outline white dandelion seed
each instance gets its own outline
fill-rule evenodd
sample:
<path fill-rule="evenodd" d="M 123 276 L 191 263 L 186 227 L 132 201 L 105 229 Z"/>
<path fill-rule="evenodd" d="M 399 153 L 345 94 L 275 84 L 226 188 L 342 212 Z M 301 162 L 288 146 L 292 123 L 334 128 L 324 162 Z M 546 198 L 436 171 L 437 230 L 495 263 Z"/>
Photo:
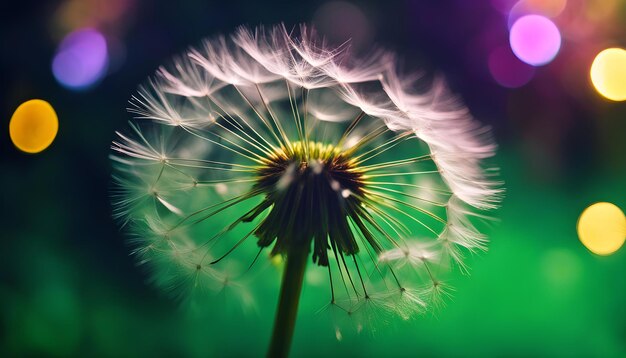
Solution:
<path fill-rule="evenodd" d="M 253 285 L 241 282 L 252 275 L 256 285 L 272 285 L 273 275 L 258 274 L 268 256 L 283 255 L 285 268 L 270 355 L 285 355 L 289 346 L 306 265 L 310 260 L 328 272 L 329 306 L 354 318 L 358 330 L 374 331 L 377 321 L 387 322 L 391 314 L 407 320 L 441 303 L 451 289 L 437 277 L 450 259 L 465 270 L 465 253 L 486 249 L 487 238 L 472 224 L 477 212 L 497 207 L 502 195 L 501 185 L 483 162 L 496 151 L 488 129 L 478 123 L 438 77 L 429 85 L 420 74 L 400 74 L 393 54 L 380 50 L 372 51 L 365 59 L 351 55 L 348 44 L 333 48 L 306 26 L 290 30 L 281 25 L 268 28 L 239 28 L 232 36 L 209 39 L 165 65 L 131 98 L 129 111 L 136 115 L 131 134 L 120 133 L 113 143 L 114 183 L 114 216 L 129 226 L 137 260 L 153 269 L 155 283 L 185 299 L 198 291 L 215 294 L 232 290 L 245 306 L 253 306 Z M 341 340 L 343 331 L 337 327 L 334 334 Z"/>
<path fill-rule="evenodd" d="M 424 265 L 426 263 L 438 263 L 441 258 L 441 249 L 438 247 L 437 242 L 432 241 L 425 242 L 421 242 L 417 240 L 412 241 L 414 242 L 406 243 L 404 247 L 399 247 L 386 251 L 379 255 L 379 260 L 382 262 L 396 262 L 402 265 L 407 264 L 416 267 Z"/>

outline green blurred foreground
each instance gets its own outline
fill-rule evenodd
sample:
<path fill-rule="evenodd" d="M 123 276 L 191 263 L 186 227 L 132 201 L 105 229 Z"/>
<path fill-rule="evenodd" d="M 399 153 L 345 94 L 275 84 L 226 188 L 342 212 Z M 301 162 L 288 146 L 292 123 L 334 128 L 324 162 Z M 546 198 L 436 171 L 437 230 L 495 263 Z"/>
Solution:
<path fill-rule="evenodd" d="M 515 154 L 501 152 L 499 159 L 507 189 L 506 199 L 501 210 L 494 214 L 501 219 L 490 228 L 491 243 L 489 253 L 470 258 L 471 277 L 454 274 L 450 282 L 456 290 L 453 300 L 435 315 L 427 314 L 409 322 L 378 322 L 373 333 L 365 321 L 362 334 L 344 334 L 338 342 L 328 314 L 318 312 L 328 300 L 325 282 L 304 288 L 292 352 L 293 356 L 560 356 L 626 357 L 626 248 L 609 257 L 593 256 L 578 242 L 575 230 L 577 217 L 586 206 L 596 201 L 610 201 L 626 210 L 624 175 L 608 177 L 571 188 L 530 183 Z M 112 234 L 109 242 L 90 242 L 90 232 L 77 233 L 75 228 L 85 226 L 76 221 L 90 212 L 88 207 L 72 206 L 78 194 L 68 185 L 61 185 L 52 190 L 39 178 L 50 178 L 56 166 L 62 166 L 62 157 L 51 151 L 37 158 L 26 177 L 17 171 L 3 173 L 2 183 L 14 185 L 6 203 L 21 204 L 11 209 L 17 225 L 8 225 L 8 235 L 3 235 L 4 257 L 0 295 L 3 337 L 0 346 L 0 356 L 28 355 L 167 356 L 217 356 L 228 355 L 263 356 L 269 339 L 278 291 L 279 269 L 271 267 L 266 274 L 276 274 L 276 287 L 266 288 L 264 297 L 257 297 L 256 307 L 245 311 L 228 303 L 228 293 L 214 299 L 212 313 L 196 314 L 180 310 L 173 301 L 144 282 L 148 276 L 142 269 L 135 268 L 120 235 Z M 93 223 L 104 225 L 91 229 L 118 232 L 110 218 L 93 218 Z"/>

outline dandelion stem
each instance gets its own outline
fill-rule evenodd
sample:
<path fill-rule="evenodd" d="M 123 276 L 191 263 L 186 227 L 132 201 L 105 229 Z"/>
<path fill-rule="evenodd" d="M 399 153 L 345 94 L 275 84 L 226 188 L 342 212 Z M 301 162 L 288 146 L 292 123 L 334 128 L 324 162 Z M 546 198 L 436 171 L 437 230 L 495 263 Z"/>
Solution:
<path fill-rule="evenodd" d="M 267 356 L 271 358 L 282 357 L 287 357 L 290 347 L 294 331 L 300 295 L 309 251 L 306 247 L 297 245 L 291 249 L 287 254 L 278 306 L 270 345 Z"/>

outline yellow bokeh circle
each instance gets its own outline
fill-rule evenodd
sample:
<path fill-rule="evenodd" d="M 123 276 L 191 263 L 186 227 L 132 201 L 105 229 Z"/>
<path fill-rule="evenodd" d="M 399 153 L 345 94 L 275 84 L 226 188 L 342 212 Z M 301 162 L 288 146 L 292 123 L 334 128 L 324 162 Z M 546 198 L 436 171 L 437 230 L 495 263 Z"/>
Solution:
<path fill-rule="evenodd" d="M 15 111 L 9 123 L 9 131 L 11 140 L 18 149 L 28 153 L 37 153 L 42 151 L 48 147 L 55 139 L 58 129 L 58 120 L 57 115 L 54 109 L 48 102 L 38 99 L 34 99 L 22 103 Z"/>
<path fill-rule="evenodd" d="M 610 48 L 602 51 L 596 56 L 592 64 L 590 72 L 591 80 L 596 90 L 603 96 L 614 101 L 621 101 L 626 100 L 626 50 L 619 48 Z"/>
<path fill-rule="evenodd" d="M 610 203 L 604 202 L 600 202 L 592 205 L 585 209 L 580 216 L 577 226 L 578 235 L 581 242 L 592 252 L 599 255 L 609 255 L 617 251 L 623 245 L 626 238 L 626 218 L 620 208 Z"/>

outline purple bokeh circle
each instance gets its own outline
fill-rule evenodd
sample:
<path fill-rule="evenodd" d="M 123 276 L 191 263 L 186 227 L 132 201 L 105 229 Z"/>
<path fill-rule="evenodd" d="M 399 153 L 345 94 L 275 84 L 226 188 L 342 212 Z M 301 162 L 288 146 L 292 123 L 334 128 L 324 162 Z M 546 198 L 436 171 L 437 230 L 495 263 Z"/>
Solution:
<path fill-rule="evenodd" d="M 52 63 L 52 70 L 55 77 L 59 83 L 66 87 L 74 89 L 83 89 L 89 87 L 97 82 L 105 75 L 108 64 L 108 55 L 106 39 L 101 33 L 93 29 L 82 29 L 68 34 L 61 43 L 55 56 Z"/>
<path fill-rule="evenodd" d="M 510 45 L 513 52 L 519 59 L 528 64 L 535 66 L 539 66 L 544 65 L 552 61 L 559 51 L 561 44 L 561 35 L 556 25 L 546 17 L 538 15 L 528 15 L 520 18 L 514 23 L 511 29 L 509 39 Z"/>
<path fill-rule="evenodd" d="M 516 88 L 526 85 L 533 77 L 535 72 L 535 68 L 521 61 L 516 57 L 508 46 L 501 46 L 492 51 L 488 59 L 488 64 L 489 70 L 492 76 L 497 83 L 504 87 L 511 88 Z"/>

